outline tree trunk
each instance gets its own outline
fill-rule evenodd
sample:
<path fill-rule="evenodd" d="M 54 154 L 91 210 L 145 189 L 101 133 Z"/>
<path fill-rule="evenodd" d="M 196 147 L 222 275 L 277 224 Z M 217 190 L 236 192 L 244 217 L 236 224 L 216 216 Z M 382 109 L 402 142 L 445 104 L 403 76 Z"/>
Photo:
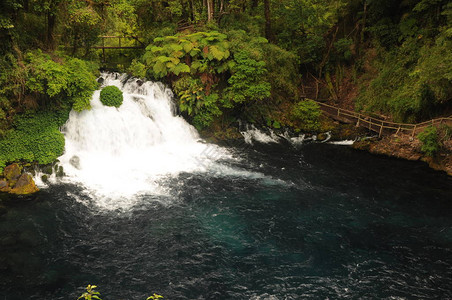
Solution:
<path fill-rule="evenodd" d="M 209 22 L 213 21 L 214 17 L 214 4 L 213 0 L 207 0 L 207 10 L 208 14 L 207 17 L 208 17 L 207 21 Z"/>
<path fill-rule="evenodd" d="M 190 13 L 189 13 L 192 24 L 195 20 L 195 14 L 194 9 L 193 0 L 190 0 L 189 3 L 190 8 L 189 6 Z"/>
<path fill-rule="evenodd" d="M 56 17 L 53 13 L 49 12 L 47 14 L 47 29 L 46 40 L 48 49 L 53 49 L 54 47 L 54 39 L 53 32 L 55 27 Z"/>
<path fill-rule="evenodd" d="M 220 14 L 224 11 L 224 0 L 220 0 L 219 3 L 219 10 L 218 10 Z"/>
<path fill-rule="evenodd" d="M 264 0 L 264 5 L 265 25 L 265 35 L 268 41 L 272 43 L 276 42 L 275 41 L 275 38 L 272 31 L 271 22 L 271 16 L 270 5 L 269 0 Z"/>

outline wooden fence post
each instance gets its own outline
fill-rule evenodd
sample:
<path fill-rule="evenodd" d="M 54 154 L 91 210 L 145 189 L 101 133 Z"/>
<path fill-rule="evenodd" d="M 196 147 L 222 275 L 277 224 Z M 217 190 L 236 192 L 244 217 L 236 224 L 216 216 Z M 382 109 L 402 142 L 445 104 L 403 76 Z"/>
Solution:
<path fill-rule="evenodd" d="M 417 125 L 416 123 L 413 128 L 412 135 L 411 137 L 414 138 L 415 133 Z"/>

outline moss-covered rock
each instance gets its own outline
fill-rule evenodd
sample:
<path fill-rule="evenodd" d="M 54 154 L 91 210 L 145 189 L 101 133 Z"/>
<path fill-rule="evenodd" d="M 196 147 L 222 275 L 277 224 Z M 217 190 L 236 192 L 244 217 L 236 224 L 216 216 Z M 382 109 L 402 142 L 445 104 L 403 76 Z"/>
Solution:
<path fill-rule="evenodd" d="M 48 175 L 45 174 L 41 176 L 41 180 L 45 183 L 47 183 L 49 179 L 48 180 Z"/>
<path fill-rule="evenodd" d="M 46 165 L 48 166 L 44 166 L 42 169 L 43 173 L 47 174 L 48 175 L 52 175 L 53 171 L 52 165 Z"/>
<path fill-rule="evenodd" d="M 15 180 L 19 178 L 22 172 L 22 169 L 18 164 L 14 163 L 4 168 L 3 174 L 6 180 Z"/>
<path fill-rule="evenodd" d="M 56 172 L 56 176 L 60 178 L 64 176 L 64 170 L 62 166 L 58 166 L 58 168 Z"/>
<path fill-rule="evenodd" d="M 11 189 L 10 193 L 23 195 L 27 194 L 31 194 L 36 192 L 39 191 L 31 175 L 27 174 L 28 173 L 23 173 L 17 181 L 13 188 Z"/>
<path fill-rule="evenodd" d="M 0 191 L 4 191 L 3 190 L 8 188 L 9 186 L 7 181 L 5 180 L 0 180 Z"/>

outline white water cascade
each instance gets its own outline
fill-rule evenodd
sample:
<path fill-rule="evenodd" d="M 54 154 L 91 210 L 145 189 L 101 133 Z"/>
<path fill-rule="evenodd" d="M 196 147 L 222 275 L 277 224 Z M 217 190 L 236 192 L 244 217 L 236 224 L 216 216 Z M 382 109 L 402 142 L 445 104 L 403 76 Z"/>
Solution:
<path fill-rule="evenodd" d="M 167 176 L 175 176 L 181 172 L 206 172 L 219 160 L 230 156 L 226 150 L 217 146 L 204 143 L 199 137 L 197 131 L 180 116 L 176 116 L 172 98 L 172 92 L 160 83 L 144 82 L 134 78 L 127 80 L 126 76 L 115 73 L 103 74 L 103 86 L 114 85 L 121 89 L 124 95 L 123 104 L 118 108 L 105 106 L 99 101 L 100 90 L 95 92 L 91 101 L 91 109 L 79 113 L 72 110 L 68 121 L 62 129 L 66 139 L 65 154 L 59 158 L 66 174 L 62 181 L 84 186 L 97 199 L 102 199 L 100 205 L 109 208 L 115 208 L 130 204 L 131 195 L 151 193 L 152 194 L 165 194 L 165 188 L 158 181 Z M 121 204 L 121 199 L 129 202 Z"/>

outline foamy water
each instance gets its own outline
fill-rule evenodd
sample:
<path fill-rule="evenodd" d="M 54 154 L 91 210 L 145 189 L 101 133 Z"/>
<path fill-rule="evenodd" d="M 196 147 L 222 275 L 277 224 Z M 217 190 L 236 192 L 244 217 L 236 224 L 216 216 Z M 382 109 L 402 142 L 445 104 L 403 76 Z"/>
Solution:
<path fill-rule="evenodd" d="M 147 193 L 164 194 L 167 189 L 159 184 L 160 180 L 168 176 L 176 176 L 182 172 L 205 172 L 210 170 L 218 160 L 231 158 L 230 154 L 224 149 L 214 145 L 203 143 L 196 130 L 181 117 L 176 115 L 171 91 L 159 83 L 147 82 L 142 83 L 137 79 L 126 80 L 125 75 L 113 74 L 103 74 L 104 79 L 103 86 L 114 85 L 121 89 L 124 94 L 123 104 L 118 108 L 103 106 L 99 99 L 100 89 L 94 93 L 91 103 L 92 109 L 81 112 L 72 111 L 68 121 L 62 129 L 66 139 L 65 154 L 59 158 L 66 174 L 62 181 L 81 184 L 98 199 L 98 204 L 112 209 L 134 204 L 132 195 Z"/>

